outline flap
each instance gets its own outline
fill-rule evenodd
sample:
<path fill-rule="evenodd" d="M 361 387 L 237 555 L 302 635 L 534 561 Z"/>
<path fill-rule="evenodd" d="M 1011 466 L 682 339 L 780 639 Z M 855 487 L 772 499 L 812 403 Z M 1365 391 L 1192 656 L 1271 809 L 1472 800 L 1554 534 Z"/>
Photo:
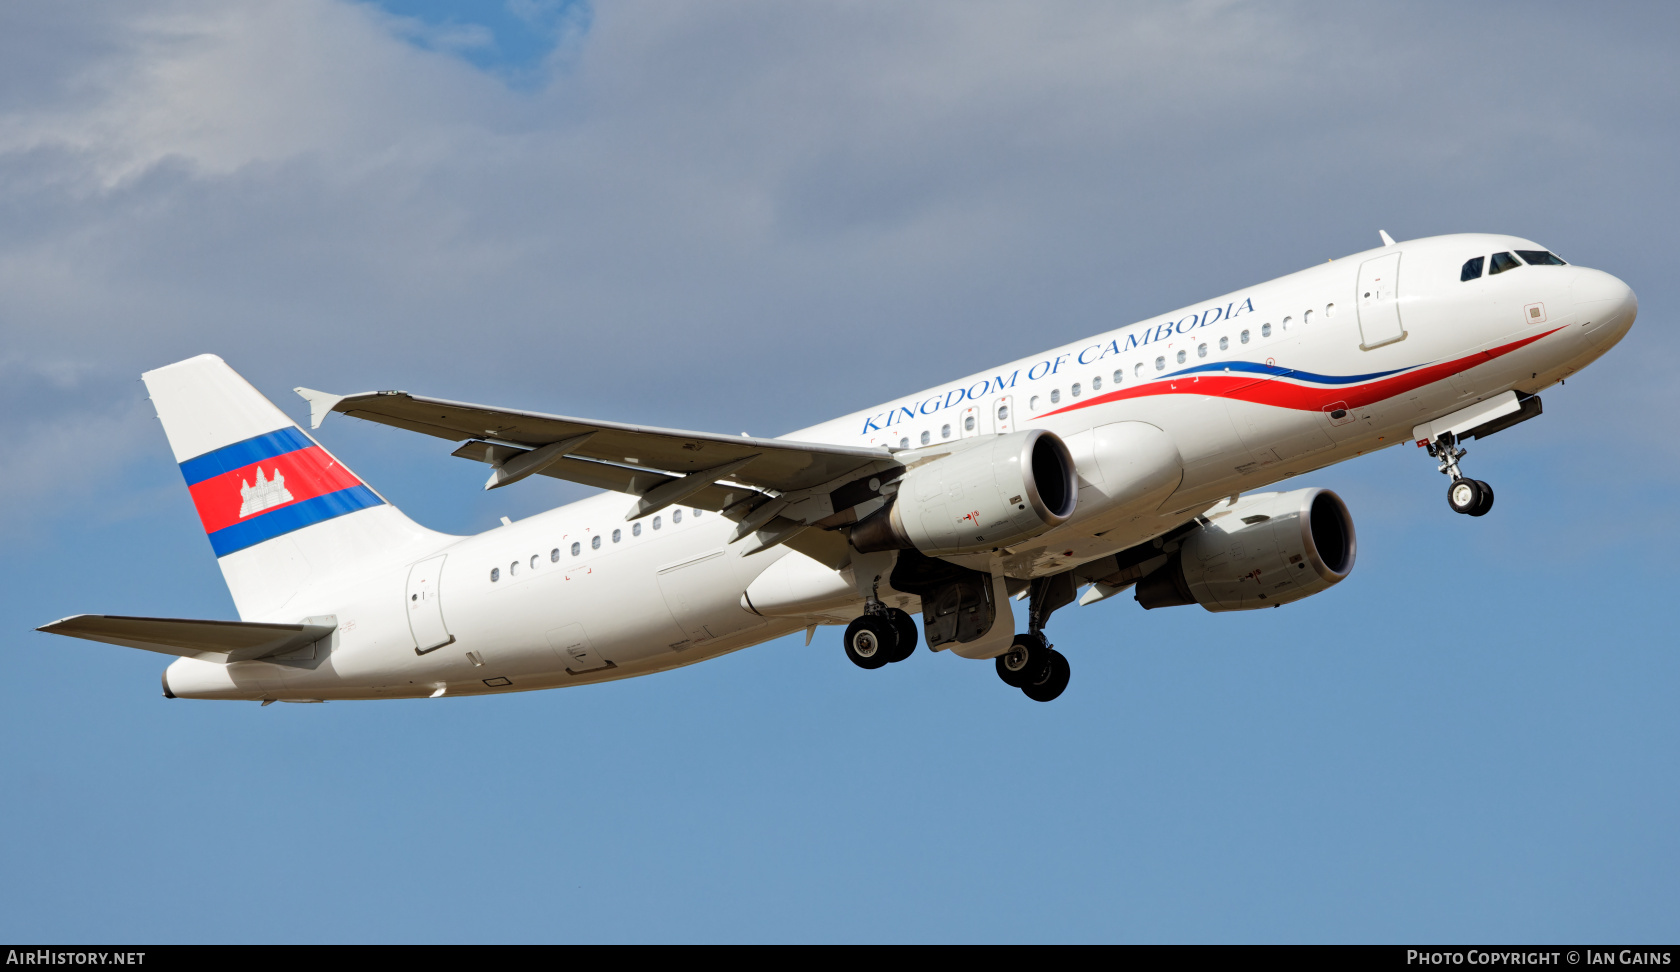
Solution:
<path fill-rule="evenodd" d="M 544 465 L 536 474 L 602 489 L 634 495 L 642 495 L 679 478 L 659 471 L 567 456 Z M 714 483 L 683 499 L 683 505 L 720 512 L 746 499 L 758 494 L 757 490 Z M 492 464 L 502 463 L 521 454 L 521 450 L 510 446 L 471 440 L 453 451 L 454 456 Z"/>
<path fill-rule="evenodd" d="M 38 631 L 179 656 L 218 661 L 252 660 L 282 654 L 303 647 L 330 635 L 336 628 L 332 625 L 306 624 L 281 624 L 203 620 L 90 615 L 76 615 L 39 627 Z"/>
<path fill-rule="evenodd" d="M 311 391 L 312 412 L 330 400 L 330 410 L 374 422 L 451 440 L 486 439 L 535 448 L 587 433 L 595 433 L 568 456 L 682 474 L 701 472 L 747 458 L 754 460 L 729 475 L 731 481 L 780 492 L 808 489 L 899 466 L 887 449 L 853 447 L 666 429 L 520 411 L 415 396 L 403 391 L 380 391 L 335 397 Z M 565 462 L 544 473 L 562 478 Z"/>

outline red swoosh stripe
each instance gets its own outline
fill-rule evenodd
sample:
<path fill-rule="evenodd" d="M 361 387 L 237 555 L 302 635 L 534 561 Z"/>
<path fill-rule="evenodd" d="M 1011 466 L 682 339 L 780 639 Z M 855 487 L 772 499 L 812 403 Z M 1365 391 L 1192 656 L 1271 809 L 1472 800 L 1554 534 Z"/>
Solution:
<path fill-rule="evenodd" d="M 1240 400 L 1278 407 L 1315 411 L 1334 405 L 1351 409 L 1387 399 L 1446 378 L 1519 349 L 1563 329 L 1559 327 L 1534 336 L 1399 375 L 1354 386 L 1324 388 L 1296 384 L 1281 380 L 1284 376 L 1257 379 L 1249 375 L 1195 374 L 1173 379 L 1158 379 L 1142 386 L 1113 391 L 1046 413 L 1047 417 L 1110 402 L 1155 395 L 1192 394 Z"/>

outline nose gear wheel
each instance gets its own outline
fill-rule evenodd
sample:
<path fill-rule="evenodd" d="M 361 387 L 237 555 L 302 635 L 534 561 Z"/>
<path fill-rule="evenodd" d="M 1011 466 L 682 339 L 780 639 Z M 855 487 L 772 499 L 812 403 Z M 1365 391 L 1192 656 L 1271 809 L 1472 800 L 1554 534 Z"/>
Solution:
<path fill-rule="evenodd" d="M 1448 493 L 1448 504 L 1455 513 L 1481 517 L 1491 510 L 1494 500 L 1493 490 L 1486 482 L 1468 478 L 1462 475 L 1459 464 L 1468 451 L 1460 446 L 1452 433 L 1446 433 L 1426 445 L 1429 455 L 1439 461 L 1438 470 L 1451 478 Z"/>
<path fill-rule="evenodd" d="M 1494 497 L 1492 488 L 1486 482 L 1465 478 L 1453 480 L 1449 487 L 1448 496 L 1449 505 L 1455 512 L 1472 516 L 1483 516 L 1492 508 Z"/>

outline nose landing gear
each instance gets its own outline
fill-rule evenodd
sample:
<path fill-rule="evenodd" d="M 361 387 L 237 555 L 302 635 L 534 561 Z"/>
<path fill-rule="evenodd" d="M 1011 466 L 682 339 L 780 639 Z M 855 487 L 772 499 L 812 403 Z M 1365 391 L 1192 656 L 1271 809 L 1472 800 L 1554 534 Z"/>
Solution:
<path fill-rule="evenodd" d="M 1439 471 L 1451 478 L 1448 493 L 1449 506 L 1457 513 L 1481 517 L 1491 510 L 1494 500 L 1494 491 L 1486 482 L 1463 477 L 1458 463 L 1468 452 L 1458 444 L 1456 438 L 1449 432 L 1426 444 L 1429 455 L 1439 461 Z"/>

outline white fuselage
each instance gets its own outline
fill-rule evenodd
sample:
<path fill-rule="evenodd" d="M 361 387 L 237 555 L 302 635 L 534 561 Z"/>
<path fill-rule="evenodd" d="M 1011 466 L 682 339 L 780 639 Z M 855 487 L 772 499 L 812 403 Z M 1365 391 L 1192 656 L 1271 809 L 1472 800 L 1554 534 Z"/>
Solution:
<path fill-rule="evenodd" d="M 914 448 L 948 439 L 1044 427 L 1066 440 L 1081 474 L 1078 508 L 1070 520 L 1003 552 L 1002 569 L 1013 579 L 1056 573 L 1150 540 L 1221 499 L 1410 439 L 1414 426 L 1507 391 L 1536 393 L 1591 362 L 1624 335 L 1637 309 L 1631 290 L 1609 273 L 1573 266 L 1524 266 L 1464 282 L 1459 269 L 1469 258 L 1543 247 L 1514 237 L 1466 234 L 1411 241 L 1347 257 L 1082 340 L 787 435 L 802 442 Z M 844 622 L 864 607 L 838 576 L 827 597 L 783 616 L 766 617 L 745 608 L 742 594 L 772 566 L 807 577 L 829 571 L 782 546 L 745 556 L 746 543 L 728 544 L 735 524 L 717 513 L 669 509 L 634 526 L 624 518 L 635 497 L 607 492 L 472 537 L 449 537 L 323 578 L 253 621 L 337 620 L 331 646 L 311 657 L 222 664 L 183 658 L 165 676 L 172 694 L 182 697 L 305 700 L 474 694 L 556 687 L 645 674 L 690 664 L 817 624 Z M 1183 462 L 1183 479 L 1148 512 L 1107 501 L 1100 470 L 1087 454 L 1091 430 L 1120 421 L 1149 423 L 1170 435 Z M 413 563 L 444 557 L 429 593 L 453 642 L 419 654 L 411 618 Z M 894 603 L 916 611 L 916 599 L 898 595 Z M 949 558 L 985 570 L 986 559 Z"/>

